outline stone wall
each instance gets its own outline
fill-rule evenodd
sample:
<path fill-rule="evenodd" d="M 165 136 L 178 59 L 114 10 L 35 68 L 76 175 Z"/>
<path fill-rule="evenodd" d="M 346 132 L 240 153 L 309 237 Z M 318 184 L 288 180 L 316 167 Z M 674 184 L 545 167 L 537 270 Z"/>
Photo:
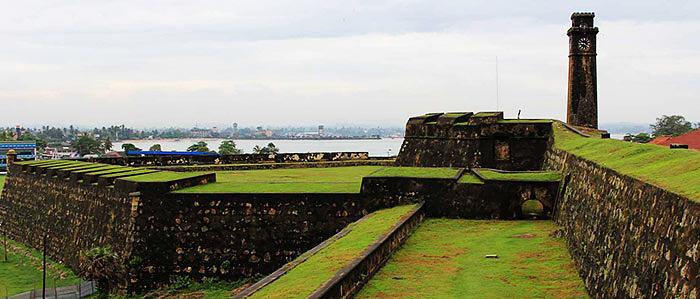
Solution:
<path fill-rule="evenodd" d="M 140 266 L 142 273 L 140 277 L 143 285 L 158 281 L 166 281 L 172 276 L 182 275 L 196 278 L 211 277 L 235 279 L 269 274 L 291 260 L 335 234 L 348 224 L 368 213 L 358 194 L 198 194 L 172 193 L 164 196 L 142 196 L 146 213 L 153 215 L 150 234 L 135 243 L 135 255 L 143 255 L 142 260 L 149 261 Z"/>
<path fill-rule="evenodd" d="M 491 168 L 509 170 L 537 170 L 541 168 L 543 155 L 547 148 L 547 144 L 551 131 L 551 122 L 543 121 L 511 120 L 504 120 L 502 112 L 490 113 L 464 113 L 430 114 L 409 119 L 406 128 L 404 142 L 397 159 L 397 166 Z"/>
<path fill-rule="evenodd" d="M 14 165 L 6 178 L 6 184 L 0 198 L 0 217 L 7 235 L 12 239 L 38 249 L 42 248 L 43 234 L 48 236 L 48 255 L 75 270 L 80 268 L 79 251 L 99 246 L 111 245 L 115 251 L 122 256 L 129 256 L 134 231 L 136 199 L 123 190 L 102 186 L 87 185 L 75 180 L 53 173 L 42 173 L 40 168 Z"/>
<path fill-rule="evenodd" d="M 441 179 L 433 178 L 387 177 L 364 177 L 362 187 L 362 192 L 367 198 L 368 207 L 373 210 L 408 203 L 425 202 L 424 210 L 428 217 L 439 217 L 477 219 L 520 219 L 524 218 L 521 207 L 524 202 L 531 199 L 540 201 L 544 205 L 543 217 L 550 217 L 553 203 L 558 191 L 559 182 L 490 181 L 486 181 L 482 184 L 471 184 L 459 183 L 453 178 Z"/>
<path fill-rule="evenodd" d="M 310 162 L 270 163 L 231 164 L 190 165 L 172 166 L 162 166 L 148 167 L 154 169 L 183 172 L 206 171 L 229 171 L 252 170 L 303 168 L 317 168 L 340 167 L 363 166 L 393 166 L 396 161 L 392 160 L 367 159 L 365 160 L 329 161 Z"/>
<path fill-rule="evenodd" d="M 267 154 L 250 154 L 228 155 L 184 156 L 183 155 L 151 156 L 106 157 L 85 159 L 92 162 L 117 165 L 132 166 L 156 166 L 179 165 L 198 165 L 221 164 L 239 164 L 269 162 L 279 163 L 296 162 L 344 161 L 355 160 L 365 160 L 370 158 L 368 152 L 324 152 L 320 153 L 289 153 Z"/>
<path fill-rule="evenodd" d="M 565 189 L 557 205 L 556 219 L 564 228 L 570 252 L 578 266 L 588 291 L 594 298 L 700 298 L 700 278 L 698 271 L 698 260 L 700 256 L 700 203 L 614 171 L 566 152 L 553 148 L 546 153 L 545 168 L 564 172 Z"/>

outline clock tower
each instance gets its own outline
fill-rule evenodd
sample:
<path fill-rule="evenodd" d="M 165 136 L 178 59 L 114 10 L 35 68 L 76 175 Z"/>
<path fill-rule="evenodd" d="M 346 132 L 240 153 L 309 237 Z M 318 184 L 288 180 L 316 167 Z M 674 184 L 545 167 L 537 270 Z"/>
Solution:
<path fill-rule="evenodd" d="M 572 22 L 572 26 L 567 33 L 569 37 L 569 58 L 568 81 L 568 92 L 567 123 L 571 125 L 598 129 L 597 85 L 596 72 L 596 35 L 598 32 L 598 28 L 594 26 L 594 13 L 577 13 L 572 14 L 571 18 Z"/>

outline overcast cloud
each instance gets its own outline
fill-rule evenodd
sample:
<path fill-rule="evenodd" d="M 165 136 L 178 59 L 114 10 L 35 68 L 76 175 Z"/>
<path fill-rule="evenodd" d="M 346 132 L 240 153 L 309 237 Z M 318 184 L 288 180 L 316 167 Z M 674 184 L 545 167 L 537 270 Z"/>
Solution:
<path fill-rule="evenodd" d="M 402 125 L 408 116 L 437 111 L 479 111 L 496 109 L 496 56 L 499 62 L 499 108 L 512 117 L 522 108 L 524 117 L 565 118 L 568 28 L 572 11 L 595 11 L 598 28 L 598 79 L 601 122 L 651 122 L 660 114 L 682 114 L 692 120 L 699 121 L 698 96 L 700 88 L 700 1 L 590 1 L 577 5 L 554 1 L 219 1 L 22 1 L 3 1 L 0 16 L 0 126 L 23 125 L 97 125 L 124 124 L 138 127 L 212 125 L 278 125 L 345 124 Z"/>

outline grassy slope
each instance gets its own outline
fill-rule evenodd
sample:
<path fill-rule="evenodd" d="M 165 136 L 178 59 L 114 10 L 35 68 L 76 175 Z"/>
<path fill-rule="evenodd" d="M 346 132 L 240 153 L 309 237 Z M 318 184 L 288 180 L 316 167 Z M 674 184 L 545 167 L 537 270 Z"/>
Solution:
<path fill-rule="evenodd" d="M 333 277 L 335 273 L 344 267 L 387 232 L 413 209 L 416 205 L 406 205 L 378 211 L 363 221 L 355 223 L 350 233 L 330 244 L 267 286 L 255 293 L 250 298 L 306 298 L 327 281 Z"/>
<path fill-rule="evenodd" d="M 217 181 L 218 182 L 184 189 L 177 192 L 190 193 L 222 193 L 227 192 L 280 193 L 284 192 L 301 193 L 355 193 L 359 192 L 363 177 L 381 168 L 381 166 L 355 166 L 351 167 L 311 168 L 232 171 L 217 172 Z"/>
<path fill-rule="evenodd" d="M 485 169 L 478 169 L 477 172 L 487 180 L 508 181 L 523 181 L 546 182 L 555 182 L 561 180 L 561 174 L 558 172 L 547 172 L 543 171 L 533 172 L 501 172 Z"/>
<path fill-rule="evenodd" d="M 619 172 L 644 181 L 700 202 L 700 151 L 688 150 L 672 150 L 665 147 L 649 144 L 639 144 L 610 139 L 587 138 L 583 137 L 563 128 L 562 124 L 555 124 L 555 146 L 561 149 Z"/>
<path fill-rule="evenodd" d="M 36 288 L 40 289 L 42 281 L 41 260 L 41 253 L 30 249 L 18 243 L 8 240 L 8 262 L 2 262 L 2 253 L 5 249 L 0 249 L 0 297 L 21 293 Z M 76 284 L 80 281 L 71 271 L 62 265 L 54 262 L 49 261 L 49 265 L 47 275 L 47 285 L 52 287 L 55 277 L 57 286 L 63 286 Z"/>
<path fill-rule="evenodd" d="M 562 298 L 587 297 L 583 284 L 576 271 L 562 239 L 555 239 L 548 236 L 557 227 L 550 221 L 490 221 L 429 219 L 421 225 L 400 250 L 393 255 L 387 264 L 373 277 L 359 294 L 358 298 Z M 486 259 L 486 254 L 497 254 L 499 259 Z"/>
<path fill-rule="evenodd" d="M 436 167 L 385 167 L 369 175 L 371 176 L 382 177 L 407 177 L 430 178 L 452 178 L 457 174 L 459 170 L 458 168 Z"/>

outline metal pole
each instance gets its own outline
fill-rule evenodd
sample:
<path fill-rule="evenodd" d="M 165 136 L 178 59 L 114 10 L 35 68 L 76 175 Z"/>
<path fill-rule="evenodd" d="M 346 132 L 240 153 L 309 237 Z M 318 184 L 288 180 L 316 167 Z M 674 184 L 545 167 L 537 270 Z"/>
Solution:
<path fill-rule="evenodd" d="M 42 299 L 45 299 L 46 291 L 46 261 L 47 239 L 47 235 L 44 235 L 43 242 L 43 268 L 42 287 Z"/>
<path fill-rule="evenodd" d="M 4 262 L 6 262 L 8 261 L 7 254 L 7 234 L 4 223 L 0 223 L 0 227 L 1 227 L 3 232 L 4 258 Z"/>

